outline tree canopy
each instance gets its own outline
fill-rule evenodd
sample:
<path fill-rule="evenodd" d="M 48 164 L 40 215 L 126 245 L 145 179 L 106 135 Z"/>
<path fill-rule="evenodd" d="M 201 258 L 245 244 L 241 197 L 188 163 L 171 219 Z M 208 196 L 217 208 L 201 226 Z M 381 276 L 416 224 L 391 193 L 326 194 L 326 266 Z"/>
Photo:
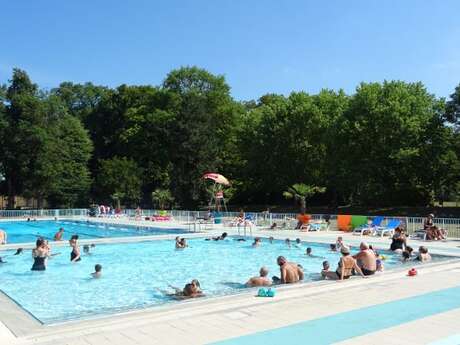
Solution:
<path fill-rule="evenodd" d="M 342 90 L 321 90 L 317 95 L 294 91 L 289 95 L 266 94 L 255 100 L 240 102 L 233 99 L 224 76 L 215 75 L 197 67 L 182 67 L 169 73 L 161 85 L 123 85 L 113 88 L 86 83 L 63 82 L 56 88 L 46 92 L 32 82 L 24 70 L 15 69 L 8 84 L 0 87 L 0 189 L 8 197 L 11 208 L 16 195 L 34 197 L 40 206 L 45 200 L 54 207 L 84 206 L 91 202 L 119 203 L 126 206 L 163 207 L 173 202 L 176 207 L 189 208 L 207 204 L 209 193 L 201 177 L 206 172 L 221 172 L 232 181 L 232 202 L 240 204 L 267 204 L 286 203 L 286 192 L 304 203 L 327 205 L 420 206 L 457 196 L 460 170 L 460 138 L 458 129 L 460 113 L 460 84 L 447 100 L 436 98 L 420 83 L 393 81 L 359 84 L 354 93 L 348 95 Z M 320 185 L 319 193 L 309 193 Z M 305 190 L 294 187 L 307 186 Z"/>

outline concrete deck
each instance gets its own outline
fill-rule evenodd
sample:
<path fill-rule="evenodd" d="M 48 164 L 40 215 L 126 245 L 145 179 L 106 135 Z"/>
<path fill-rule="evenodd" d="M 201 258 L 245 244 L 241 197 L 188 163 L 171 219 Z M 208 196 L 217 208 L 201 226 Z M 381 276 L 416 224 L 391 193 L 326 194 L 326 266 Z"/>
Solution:
<path fill-rule="evenodd" d="M 427 264 L 419 268 L 419 276 L 407 278 L 406 271 L 389 271 L 367 279 L 355 278 L 340 283 L 327 281 L 287 286 L 279 289 L 276 298 L 256 298 L 254 289 L 238 295 L 189 301 L 172 305 L 152 308 L 101 318 L 44 326 L 32 321 L 7 297 L 0 295 L 0 344 L 76 345 L 181 344 L 206 344 L 335 314 L 460 285 L 460 260 L 455 258 L 447 263 Z M 458 320 L 460 309 L 451 311 L 388 328 L 344 341 L 339 344 L 427 344 L 460 332 Z M 253 234 L 267 237 L 301 239 L 316 242 L 333 243 L 338 235 L 342 235 L 346 243 L 358 245 L 362 237 L 334 232 L 306 233 L 291 230 L 275 231 L 258 231 Z M 460 256 L 459 241 L 436 242 L 410 241 L 411 246 L 426 245 L 431 252 L 445 255 Z M 102 243 L 154 240 L 161 238 L 173 238 L 177 235 L 148 237 L 97 240 Z M 389 248 L 389 238 L 375 238 L 366 236 L 365 240 L 378 248 Z M 219 228 L 218 232 L 226 231 L 232 234 L 236 230 L 231 228 Z M 1 248 L 16 248 L 20 245 L 8 245 Z M 189 234 L 189 236 L 203 236 L 203 234 Z M 299 344 L 308 340 L 301 339 Z"/>

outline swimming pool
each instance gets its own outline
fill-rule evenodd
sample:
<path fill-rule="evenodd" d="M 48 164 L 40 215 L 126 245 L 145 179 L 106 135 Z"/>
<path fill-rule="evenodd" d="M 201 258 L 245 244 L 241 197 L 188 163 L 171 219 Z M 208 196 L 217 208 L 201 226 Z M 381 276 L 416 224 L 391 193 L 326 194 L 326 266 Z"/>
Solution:
<path fill-rule="evenodd" d="M 34 242 L 38 237 L 42 237 L 51 241 L 59 228 L 63 227 L 65 231 L 63 239 L 70 239 L 71 235 L 78 234 L 81 239 L 89 239 L 113 237 L 140 236 L 168 234 L 177 234 L 187 232 L 186 230 L 177 228 L 142 227 L 138 227 L 130 225 L 112 224 L 108 224 L 93 222 L 66 220 L 60 220 L 56 221 L 32 221 L 0 222 L 0 228 L 6 230 L 8 237 L 8 243 L 19 243 Z"/>
<path fill-rule="evenodd" d="M 17 256 L 11 251 L 0 253 L 8 263 L 0 265 L 0 289 L 43 323 L 52 323 L 143 308 L 173 302 L 170 298 L 161 293 L 156 289 L 168 289 L 168 284 L 179 287 L 194 278 L 199 279 L 202 288 L 208 297 L 238 293 L 242 291 L 242 285 L 248 278 L 257 274 L 260 267 L 265 265 L 270 271 L 270 276 L 279 274 L 279 269 L 275 262 L 278 255 L 284 255 L 288 260 L 303 264 L 306 282 L 318 279 L 323 260 L 329 260 L 333 269 L 339 259 L 339 254 L 330 252 L 327 245 L 316 243 L 303 243 L 299 248 L 293 247 L 289 248 L 281 241 L 275 241 L 271 245 L 265 238 L 260 248 L 252 248 L 250 242 L 238 242 L 231 238 L 220 242 L 208 241 L 200 238 L 189 240 L 190 247 L 183 250 L 174 250 L 174 241 L 165 240 L 131 243 L 97 245 L 91 255 L 83 255 L 81 262 L 70 264 L 69 259 L 70 248 L 64 247 L 54 248 L 53 252 L 63 253 L 49 260 L 47 272 L 30 272 L 32 261 L 29 251 Z M 397 256 L 388 253 L 385 263 L 386 269 L 402 266 Z M 89 277 L 97 262 L 103 266 L 103 278 L 93 279 Z M 317 257 L 307 257 L 304 252 L 308 245 Z M 447 258 L 434 256 L 434 260 L 441 260 Z"/>

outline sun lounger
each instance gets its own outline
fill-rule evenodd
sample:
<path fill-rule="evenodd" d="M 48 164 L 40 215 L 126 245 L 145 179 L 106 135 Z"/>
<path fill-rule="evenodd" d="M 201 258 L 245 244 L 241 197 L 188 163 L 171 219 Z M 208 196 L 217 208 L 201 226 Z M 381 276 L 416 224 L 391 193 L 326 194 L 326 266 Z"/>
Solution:
<path fill-rule="evenodd" d="M 376 228 L 375 233 L 375 235 L 378 235 L 382 237 L 386 234 L 388 234 L 391 236 L 393 235 L 395 230 L 401 223 L 401 221 L 397 219 L 391 219 L 386 226 Z"/>
<path fill-rule="evenodd" d="M 352 230 L 354 235 L 360 234 L 362 237 L 365 231 L 370 231 L 370 233 L 372 236 L 375 232 L 377 228 L 381 227 L 381 224 L 384 219 L 385 218 L 381 216 L 377 216 L 372 220 L 371 224 L 365 225 L 363 225 Z"/>
<path fill-rule="evenodd" d="M 427 234 L 426 230 L 422 229 L 418 230 L 416 230 L 411 236 L 410 234 L 410 238 L 413 239 L 423 240 L 423 241 L 427 240 Z M 443 235 L 447 240 L 448 233 L 447 231 L 443 229 Z"/>

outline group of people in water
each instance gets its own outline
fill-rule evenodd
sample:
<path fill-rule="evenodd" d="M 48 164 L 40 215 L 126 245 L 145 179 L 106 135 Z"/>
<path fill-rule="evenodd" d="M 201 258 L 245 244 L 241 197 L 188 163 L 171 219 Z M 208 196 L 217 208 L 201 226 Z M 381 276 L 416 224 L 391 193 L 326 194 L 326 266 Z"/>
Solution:
<path fill-rule="evenodd" d="M 60 253 L 52 253 L 52 250 L 48 240 L 41 237 L 37 238 L 35 248 L 32 249 L 33 264 L 31 268 L 32 271 L 45 271 L 47 266 L 47 261 L 54 256 L 62 254 Z M 69 246 L 71 247 L 70 258 L 70 262 L 73 263 L 81 261 L 82 257 L 80 246 L 78 242 L 79 236 L 75 234 L 70 237 Z M 93 274 L 90 275 L 95 278 L 100 278 L 102 275 L 102 265 L 96 263 Z M 95 248 L 95 244 L 85 244 L 83 247 L 83 253 L 87 255 L 91 255 L 91 250 Z M 64 228 L 60 228 L 53 238 L 56 241 L 63 241 Z M 20 247 L 16 254 L 20 254 L 24 251 Z"/>
<path fill-rule="evenodd" d="M 370 245 L 365 242 L 361 242 L 358 253 L 351 255 L 351 248 L 344 243 L 343 239 L 340 235 L 335 243 L 330 244 L 330 252 L 340 252 L 341 256 L 334 271 L 328 261 L 323 261 L 320 274 L 323 279 L 341 281 L 356 275 L 367 277 L 383 271 L 385 256 L 379 253 Z M 269 271 L 267 267 L 261 267 L 258 276 L 252 277 L 244 284 L 248 287 L 261 287 L 276 284 L 291 284 L 304 280 L 304 270 L 301 264 L 289 261 L 283 256 L 278 256 L 276 260 L 280 270 L 278 276 L 269 277 Z M 432 259 L 425 246 L 420 246 L 417 253 L 407 244 L 407 237 L 403 227 L 397 227 L 391 239 L 390 251 L 401 254 L 401 262 L 413 260 L 424 262 Z M 62 253 L 52 253 L 51 247 L 48 241 L 40 236 L 36 241 L 35 247 L 32 251 L 33 264 L 31 268 L 32 271 L 46 271 L 47 260 Z M 174 292 L 160 291 L 169 296 L 180 299 L 200 297 L 204 295 L 198 280 L 194 279 L 182 288 L 170 286 Z M 424 223 L 427 239 L 435 240 L 444 238 L 444 232 L 433 224 L 433 218 L 431 214 Z M 70 262 L 75 263 L 82 260 L 78 235 L 72 235 L 69 241 L 70 250 Z M 175 249 L 183 249 L 188 247 L 187 240 L 178 236 L 175 240 Z M 294 242 L 289 239 L 284 240 L 286 246 L 301 248 L 302 242 L 298 237 Z M 61 227 L 53 236 L 53 241 L 63 241 L 65 230 Z M 96 264 L 91 277 L 98 278 L 102 277 L 102 265 Z M 227 239 L 228 235 L 225 231 L 219 236 L 207 238 L 206 241 L 222 241 Z M 7 233 L 0 229 L 0 244 L 5 244 L 7 240 Z M 255 236 L 251 247 L 260 247 L 263 239 Z M 86 244 L 83 248 L 83 253 L 88 255 L 95 246 Z M 320 258 L 314 255 L 311 247 L 307 247 L 304 255 L 310 257 Z M 20 247 L 14 255 L 19 255 L 24 252 Z M 273 244 L 274 238 L 269 237 L 268 242 Z M 243 238 L 237 238 L 236 241 L 247 241 Z M 4 261 L 0 259 L 0 263 L 4 263 Z"/>

